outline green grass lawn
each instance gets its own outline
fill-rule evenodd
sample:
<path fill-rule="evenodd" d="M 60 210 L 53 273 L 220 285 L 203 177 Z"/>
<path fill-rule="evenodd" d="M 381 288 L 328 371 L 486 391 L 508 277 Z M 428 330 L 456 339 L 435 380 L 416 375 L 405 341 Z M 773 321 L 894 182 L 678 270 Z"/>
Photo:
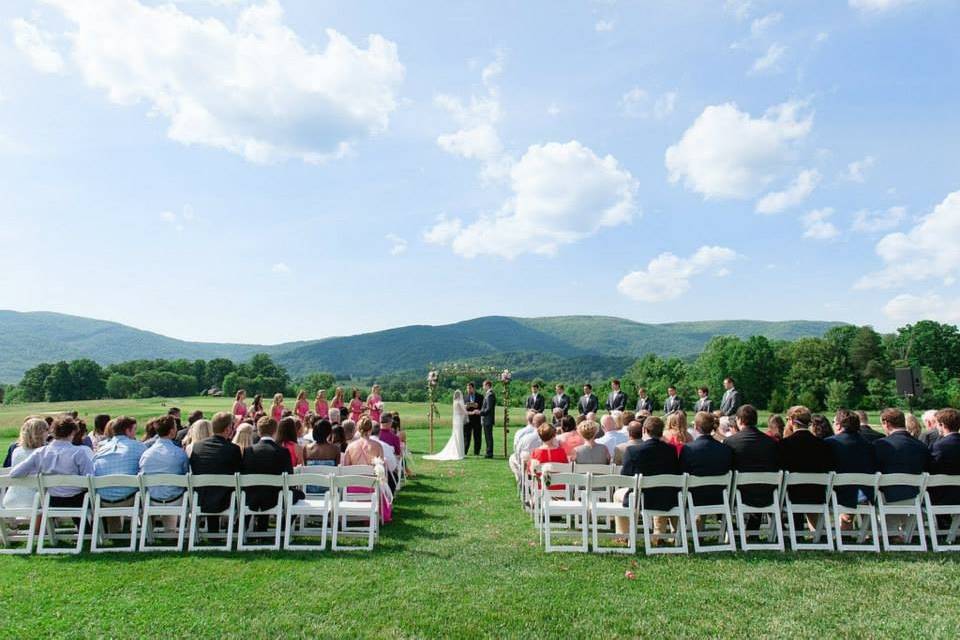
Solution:
<path fill-rule="evenodd" d="M 503 460 L 468 459 L 458 463 L 430 463 L 419 459 L 427 444 L 427 432 L 415 429 L 409 435 L 418 475 L 401 493 L 395 506 L 395 522 L 385 527 L 375 552 L 107 555 L 68 557 L 0 557 L 0 638 L 79 637 L 458 637 L 595 638 L 618 637 L 956 637 L 960 622 L 960 556 L 921 554 L 762 553 L 651 558 L 585 554 L 543 554 L 528 516 L 519 507 L 512 478 Z M 142 415 L 140 406 L 117 404 L 107 410 Z M 11 425 L 4 407 L 3 427 Z"/>

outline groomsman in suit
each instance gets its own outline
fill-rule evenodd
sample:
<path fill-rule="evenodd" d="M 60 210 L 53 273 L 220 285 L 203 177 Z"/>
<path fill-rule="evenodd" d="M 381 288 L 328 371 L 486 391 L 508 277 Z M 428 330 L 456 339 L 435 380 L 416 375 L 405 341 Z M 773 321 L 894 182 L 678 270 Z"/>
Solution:
<path fill-rule="evenodd" d="M 668 392 L 668 396 L 664 404 L 664 414 L 669 415 L 683 409 L 682 399 L 677 394 L 676 387 L 670 386 L 667 391 Z"/>
<path fill-rule="evenodd" d="M 592 385 L 586 383 L 583 388 L 583 394 L 578 403 L 578 410 L 580 415 L 584 415 L 598 411 L 599 407 L 599 403 L 597 397 L 592 391 Z"/>
<path fill-rule="evenodd" d="M 479 455 L 481 444 L 481 422 L 480 409 L 483 399 L 477 392 L 474 382 L 470 382 L 467 386 L 467 391 L 464 398 L 465 405 L 468 413 L 468 420 L 463 424 L 464 438 L 464 452 L 466 453 L 470 450 L 471 436 L 474 441 L 474 449 L 475 455 Z"/>
<path fill-rule="evenodd" d="M 621 391 L 619 379 L 614 379 L 611 384 L 611 391 L 608 395 L 605 406 L 607 411 L 624 411 L 626 406 L 626 394 Z"/>
<path fill-rule="evenodd" d="M 732 378 L 728 377 L 724 379 L 725 392 L 722 397 L 720 409 L 722 415 L 730 417 L 735 416 L 737 411 L 743 404 L 742 394 L 735 388 L 735 384 Z"/>
<path fill-rule="evenodd" d="M 695 412 L 703 412 L 712 413 L 712 401 L 709 397 L 709 391 L 706 386 L 702 386 L 698 390 L 699 399 L 695 405 Z"/>
<path fill-rule="evenodd" d="M 531 394 L 527 397 L 525 408 L 529 410 L 533 410 L 538 413 L 543 413 L 545 408 L 545 399 L 540 393 L 539 384 L 534 383 L 531 387 Z"/>
<path fill-rule="evenodd" d="M 639 414 L 644 411 L 651 415 L 653 411 L 653 404 L 651 399 L 647 396 L 647 392 L 645 388 L 641 387 L 638 390 L 638 398 L 636 406 L 636 413 Z"/>
<path fill-rule="evenodd" d="M 552 410 L 561 409 L 564 416 L 569 414 L 570 398 L 565 392 L 564 386 L 561 383 L 556 386 L 556 393 L 552 400 Z"/>
<path fill-rule="evenodd" d="M 494 450 L 493 429 L 495 417 L 496 403 L 496 397 L 494 393 L 492 383 L 488 380 L 483 382 L 484 395 L 479 413 L 483 430 L 484 438 L 486 446 L 486 453 L 485 458 L 490 459 L 494 458 Z M 475 447 L 475 454 L 479 455 L 479 438 Z"/>

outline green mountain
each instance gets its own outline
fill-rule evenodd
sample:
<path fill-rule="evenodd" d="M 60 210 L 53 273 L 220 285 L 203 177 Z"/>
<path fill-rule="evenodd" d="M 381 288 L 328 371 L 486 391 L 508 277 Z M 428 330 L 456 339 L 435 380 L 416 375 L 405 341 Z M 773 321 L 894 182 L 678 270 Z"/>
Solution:
<path fill-rule="evenodd" d="M 267 352 L 296 376 L 313 371 L 327 371 L 342 375 L 377 375 L 425 368 L 433 362 L 496 362 L 499 356 L 529 372 L 535 372 L 538 360 L 555 368 L 561 360 L 578 371 L 605 371 L 646 353 L 684 357 L 695 356 L 713 335 L 762 336 L 774 339 L 793 339 L 806 336 L 818 336 L 840 323 L 799 321 L 771 322 L 741 320 L 660 324 L 644 324 L 613 317 L 591 316 L 565 316 L 540 318 L 484 317 L 441 326 L 415 325 L 350 336 L 266 346 L 260 345 L 190 342 L 174 339 L 116 323 L 54 313 L 0 311 L 0 380 L 12 382 L 37 363 L 88 357 L 104 364 L 140 358 L 168 358 L 208 359 L 220 356 L 241 361 L 258 352 Z"/>

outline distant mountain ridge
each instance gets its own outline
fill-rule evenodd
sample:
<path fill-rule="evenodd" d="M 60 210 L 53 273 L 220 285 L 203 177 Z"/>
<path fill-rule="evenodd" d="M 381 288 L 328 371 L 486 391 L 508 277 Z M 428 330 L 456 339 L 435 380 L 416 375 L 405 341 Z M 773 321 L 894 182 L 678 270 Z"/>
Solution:
<path fill-rule="evenodd" d="M 20 312 L 0 310 L 0 381 L 17 382 L 25 370 L 39 363 L 88 357 L 104 364 L 143 358 L 173 358 L 206 359 L 223 357 L 239 361 L 261 351 L 271 355 L 295 376 L 314 371 L 327 371 L 345 375 L 377 375 L 425 368 L 431 363 L 480 359 L 487 361 L 498 354 L 540 354 L 544 357 L 589 360 L 588 356 L 632 359 L 650 352 L 663 356 L 694 357 L 714 335 L 734 335 L 744 338 L 755 335 L 788 340 L 809 336 L 818 336 L 843 323 L 812 321 L 771 322 L 743 320 L 646 324 L 608 316 L 565 316 L 534 318 L 488 316 L 445 325 L 412 325 L 363 334 L 271 345 L 190 342 L 112 322 L 49 312 Z"/>

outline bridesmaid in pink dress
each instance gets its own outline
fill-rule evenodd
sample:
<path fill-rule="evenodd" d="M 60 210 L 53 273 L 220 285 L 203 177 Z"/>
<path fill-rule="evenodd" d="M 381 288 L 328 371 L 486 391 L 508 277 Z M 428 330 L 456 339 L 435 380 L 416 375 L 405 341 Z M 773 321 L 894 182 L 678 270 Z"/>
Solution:
<path fill-rule="evenodd" d="M 344 391 L 342 387 L 336 387 L 334 396 L 331 402 L 331 407 L 338 409 L 343 409 L 345 405 L 344 396 Z"/>
<path fill-rule="evenodd" d="M 349 404 L 350 414 L 350 419 L 355 422 L 359 421 L 363 411 L 364 405 L 360 398 L 360 393 L 358 389 L 354 388 L 352 390 L 352 398 Z"/>
<path fill-rule="evenodd" d="M 379 384 L 374 384 L 366 400 L 366 404 L 369 410 L 369 414 L 372 421 L 376 423 L 380 422 L 382 410 L 382 405 L 381 388 Z"/>
<path fill-rule="evenodd" d="M 315 412 L 321 419 L 327 419 L 329 415 L 329 410 L 328 403 L 326 399 L 326 391 L 323 389 L 319 389 L 317 393 L 314 406 Z"/>
<path fill-rule="evenodd" d="M 246 415 L 248 411 L 245 401 L 246 395 L 245 390 L 241 389 L 236 392 L 235 401 L 232 411 L 233 415 L 239 420 L 242 420 Z"/>
<path fill-rule="evenodd" d="M 276 393 L 273 398 L 271 409 L 271 417 L 279 423 L 283 416 L 284 409 L 283 402 L 284 398 L 282 393 Z"/>
<path fill-rule="evenodd" d="M 300 390 L 295 407 L 295 414 L 303 421 L 310 408 L 309 403 L 306 398 L 306 390 Z"/>

